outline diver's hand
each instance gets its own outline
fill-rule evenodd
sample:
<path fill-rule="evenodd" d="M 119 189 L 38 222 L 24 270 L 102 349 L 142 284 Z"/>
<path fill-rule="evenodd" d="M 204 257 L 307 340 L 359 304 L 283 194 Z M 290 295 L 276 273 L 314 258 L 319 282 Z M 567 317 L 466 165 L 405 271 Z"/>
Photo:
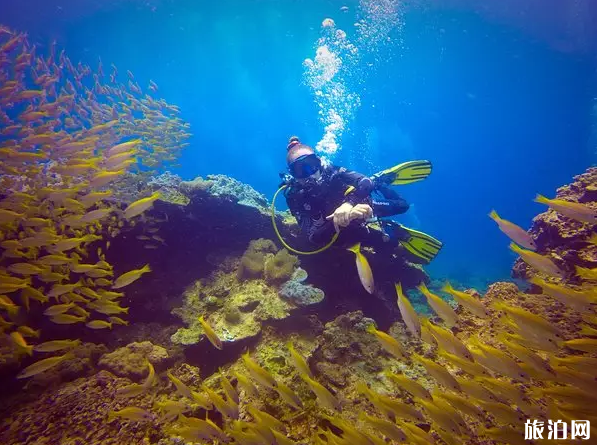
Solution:
<path fill-rule="evenodd" d="M 351 220 L 350 216 L 353 206 L 349 203 L 344 203 L 338 207 L 334 212 L 334 213 L 326 217 L 326 220 L 333 220 L 334 225 L 336 232 L 339 232 L 340 227 L 347 227 Z"/>
<path fill-rule="evenodd" d="M 371 207 L 367 204 L 356 204 L 352 209 L 350 213 L 350 220 L 362 219 L 365 220 L 369 219 L 373 217 L 373 211 Z"/>

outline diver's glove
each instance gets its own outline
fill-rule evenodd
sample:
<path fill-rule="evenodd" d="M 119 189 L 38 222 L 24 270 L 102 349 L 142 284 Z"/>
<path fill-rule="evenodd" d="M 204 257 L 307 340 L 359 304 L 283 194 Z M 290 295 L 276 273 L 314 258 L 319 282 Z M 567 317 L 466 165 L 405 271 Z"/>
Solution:
<path fill-rule="evenodd" d="M 349 218 L 350 218 L 350 221 L 356 220 L 358 219 L 367 220 L 373 217 L 373 212 L 372 207 L 367 204 L 356 204 L 351 210 Z"/>
<path fill-rule="evenodd" d="M 334 225 L 336 232 L 339 232 L 340 227 L 344 227 L 348 226 L 351 221 L 350 216 L 351 212 L 353 208 L 352 204 L 345 202 L 336 209 L 333 214 L 326 217 L 326 220 L 333 220 Z"/>

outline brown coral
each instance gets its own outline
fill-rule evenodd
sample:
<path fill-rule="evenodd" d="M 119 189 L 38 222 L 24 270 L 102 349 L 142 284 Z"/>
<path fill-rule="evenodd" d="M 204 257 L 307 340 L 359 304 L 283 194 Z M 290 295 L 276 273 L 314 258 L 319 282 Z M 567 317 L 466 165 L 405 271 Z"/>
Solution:
<path fill-rule="evenodd" d="M 264 270 L 265 280 L 270 284 L 275 284 L 275 285 L 283 283 L 287 281 L 291 278 L 293 273 L 299 262 L 298 258 L 294 255 L 291 254 L 285 249 L 278 251 L 273 257 L 268 257 L 265 263 Z"/>
<path fill-rule="evenodd" d="M 110 353 L 103 355 L 98 362 L 100 366 L 109 370 L 117 375 L 134 379 L 138 379 L 147 374 L 147 368 L 146 359 L 155 365 L 161 365 L 169 359 L 168 351 L 163 347 L 154 345 L 148 341 L 131 343 Z"/>

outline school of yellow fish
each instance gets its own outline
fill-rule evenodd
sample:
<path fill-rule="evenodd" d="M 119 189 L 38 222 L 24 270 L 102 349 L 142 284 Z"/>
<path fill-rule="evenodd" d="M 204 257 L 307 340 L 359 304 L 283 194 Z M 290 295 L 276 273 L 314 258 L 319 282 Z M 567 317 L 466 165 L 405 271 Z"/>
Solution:
<path fill-rule="evenodd" d="M 124 208 L 110 200 L 111 190 L 141 164 L 151 170 L 175 159 L 188 136 L 186 124 L 172 114 L 179 110 L 145 94 L 129 72 L 127 85 L 120 84 L 115 66 L 107 84 L 101 64 L 95 73 L 85 65 L 74 66 L 64 53 L 55 54 L 54 46 L 44 59 L 23 35 L 0 26 L 0 170 L 3 195 L 0 205 L 0 329 L 16 355 L 40 355 L 40 359 L 20 371 L 19 378 L 27 378 L 43 372 L 72 357 L 72 350 L 81 343 L 76 339 L 54 340 L 38 343 L 44 333 L 27 324 L 28 312 L 41 311 L 54 324 L 83 323 L 91 329 L 109 329 L 114 324 L 127 324 L 122 317 L 129 309 L 120 305 L 121 290 L 152 270 L 149 265 L 114 277 L 113 268 L 104 258 L 110 240 L 153 205 L 159 193 L 137 200 Z M 394 337 L 371 326 L 367 330 L 393 358 L 424 370 L 428 378 L 416 379 L 387 369 L 382 377 L 397 390 L 387 394 L 371 388 L 363 381 L 356 388 L 367 401 L 357 420 L 343 417 L 343 405 L 347 403 L 319 382 L 303 356 L 289 342 L 288 357 L 302 380 L 314 395 L 316 416 L 327 421 L 312 433 L 313 444 L 362 445 L 395 443 L 434 444 L 438 437 L 448 445 L 487 440 L 514 445 L 531 443 L 523 437 L 525 419 L 587 419 L 597 422 L 597 398 L 594 394 L 597 341 L 596 289 L 597 270 L 577 268 L 582 286 L 562 285 L 563 271 L 548 257 L 530 250 L 535 244 L 517 227 L 492 212 L 492 217 L 514 242 L 510 247 L 538 273 L 530 281 L 544 290 L 541 298 L 551 299 L 582 315 L 576 338 L 565 339 L 555 322 L 510 302 L 494 301 L 490 306 L 474 295 L 456 290 L 447 282 L 443 289 L 460 306 L 457 310 L 421 283 L 419 288 L 437 317 L 420 318 L 400 284 L 396 284 L 397 302 L 410 341 L 420 345 L 419 354 Z M 154 403 L 154 412 L 131 406 L 109 413 L 107 420 L 165 421 L 164 432 L 193 443 L 291 444 L 284 422 L 253 406 L 252 399 L 276 395 L 292 409 L 302 411 L 308 403 L 246 353 L 242 357 L 246 373 L 234 372 L 232 381 L 222 372 L 218 391 L 205 385 L 192 389 L 168 371 L 167 375 L 178 397 Z M 464 339 L 460 325 L 464 312 L 468 318 L 497 318 L 500 334 L 489 343 L 477 334 Z M 596 224 L 595 211 L 583 205 L 537 197 L 554 210 L 587 224 Z M 116 395 L 124 399 L 150 391 L 158 378 L 149 360 L 146 381 L 121 388 Z M 211 420 L 185 416 L 192 404 L 221 413 L 222 427 Z M 207 321 L 201 318 L 206 337 L 219 350 L 224 346 Z M 241 407 L 253 421 L 241 420 Z M 64 352 L 45 359 L 40 354 Z M 148 90 L 155 92 L 158 86 L 151 82 Z"/>
<path fill-rule="evenodd" d="M 272 398 L 275 394 L 294 411 L 299 412 L 316 407 L 317 412 L 311 414 L 328 422 L 327 427 L 317 426 L 309 443 L 341 445 L 378 445 L 390 443 L 429 444 L 497 443 L 510 445 L 547 443 L 550 439 L 525 441 L 524 424 L 527 419 L 540 421 L 585 419 L 597 422 L 597 398 L 593 392 L 597 359 L 597 286 L 597 270 L 577 268 L 578 275 L 583 279 L 582 285 L 574 287 L 560 283 L 563 272 L 548 257 L 511 244 L 512 248 L 538 273 L 529 280 L 545 292 L 539 298 L 561 303 L 582 318 L 576 337 L 566 340 L 555 323 L 510 301 L 493 300 L 488 303 L 473 294 L 456 290 L 447 282 L 442 290 L 458 304 L 456 309 L 421 283 L 419 289 L 435 313 L 434 320 L 418 316 L 400 284 L 396 283 L 397 303 L 410 341 L 420 345 L 424 353 L 416 353 L 399 340 L 371 325 L 367 330 L 395 360 L 420 365 L 428 378 L 413 378 L 386 368 L 382 378 L 397 389 L 396 393 L 383 393 L 372 389 L 363 381 L 357 383 L 357 391 L 371 403 L 367 409 L 362 408 L 357 420 L 343 417 L 344 401 L 316 380 L 305 358 L 288 342 L 288 359 L 315 397 L 315 404 L 301 400 L 295 391 L 276 378 L 246 353 L 242 357 L 246 373 L 233 371 L 236 387 L 220 369 L 221 394 L 205 385 L 197 392 L 169 373 L 168 377 L 181 398 L 154 403 L 157 414 L 132 406 L 109 414 L 110 419 L 117 417 L 135 421 L 160 420 L 169 423 L 163 431 L 192 443 L 221 443 L 282 445 L 295 443 L 285 435 L 287 427 L 283 421 L 254 407 L 254 400 Z M 467 331 L 459 326 L 463 320 L 496 321 L 499 334 L 488 342 L 474 333 L 466 338 L 458 333 Z M 191 403 L 207 410 L 217 409 L 224 420 L 220 427 L 207 417 L 203 419 L 185 416 L 191 409 Z M 217 349 L 222 349 L 222 342 L 202 316 L 201 323 L 208 339 Z M 521 229 L 500 217 L 498 224 L 509 227 L 503 232 L 521 240 Z M 135 394 L 147 387 L 155 376 L 150 367 L 146 383 L 127 386 Z M 581 221 L 588 222 L 586 215 L 596 211 L 573 204 L 582 214 Z M 595 236 L 590 236 L 586 244 L 595 244 Z"/>
<path fill-rule="evenodd" d="M 106 82 L 101 61 L 96 71 L 85 65 L 74 65 L 63 51 L 56 55 L 56 46 L 51 44 L 48 56 L 43 57 L 24 35 L 0 25 L 0 331 L 2 335 L 2 354 L 41 356 L 39 360 L 22 370 L 18 378 L 26 378 L 47 370 L 72 356 L 68 353 L 43 359 L 45 353 L 68 350 L 77 345 L 77 340 L 56 340 L 34 344 L 43 339 L 43 331 L 27 324 L 32 315 L 41 313 L 56 325 L 82 323 L 91 329 L 105 329 L 117 324 L 128 324 L 122 317 L 129 311 L 118 303 L 123 294 L 120 290 L 151 270 L 148 265 L 114 277 L 113 266 L 104 259 L 111 240 L 122 230 L 134 225 L 160 196 L 156 193 L 126 205 L 113 197 L 123 181 L 143 182 L 156 171 L 176 160 L 189 137 L 188 126 L 177 116 L 178 108 L 143 93 L 130 71 L 127 75 L 127 86 L 119 82 L 117 69 L 113 65 L 110 80 Z M 157 92 L 157 85 L 151 81 L 148 91 Z"/>

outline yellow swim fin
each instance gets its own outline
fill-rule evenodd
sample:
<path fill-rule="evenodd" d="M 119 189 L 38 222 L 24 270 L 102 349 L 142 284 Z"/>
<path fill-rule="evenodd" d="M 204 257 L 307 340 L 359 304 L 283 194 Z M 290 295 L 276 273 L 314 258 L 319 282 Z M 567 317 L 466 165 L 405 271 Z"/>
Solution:
<path fill-rule="evenodd" d="M 416 160 L 414 161 L 408 161 L 377 173 L 370 178 L 377 184 L 390 185 L 404 185 L 420 181 L 426 178 L 431 174 L 432 168 L 431 162 L 426 160 Z"/>
<path fill-rule="evenodd" d="M 406 240 L 399 241 L 404 248 L 427 264 L 432 261 L 439 252 L 443 246 L 441 242 L 430 235 L 424 233 L 407 227 L 401 226 L 401 228 L 407 231 L 409 236 Z"/>

